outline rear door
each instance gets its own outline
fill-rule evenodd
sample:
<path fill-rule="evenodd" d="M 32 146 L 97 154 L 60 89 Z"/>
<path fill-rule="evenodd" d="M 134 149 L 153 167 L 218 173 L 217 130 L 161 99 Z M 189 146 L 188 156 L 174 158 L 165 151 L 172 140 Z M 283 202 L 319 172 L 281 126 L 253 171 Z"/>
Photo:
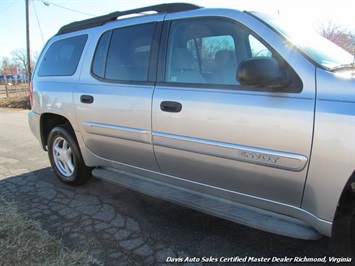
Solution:
<path fill-rule="evenodd" d="M 166 51 L 162 52 L 166 63 L 161 69 L 160 76 L 153 98 L 153 140 L 155 152 L 161 171 L 166 174 L 225 191 L 232 191 L 243 197 L 256 197 L 300 206 L 311 148 L 314 110 L 314 78 L 307 73 L 313 73 L 310 65 L 303 66 L 295 54 L 291 60 L 297 61 L 294 70 L 279 53 L 256 33 L 235 21 L 219 17 L 209 17 L 169 19 L 169 14 L 165 25 L 167 40 Z M 236 81 L 236 69 L 243 59 L 257 56 L 273 57 L 283 65 L 293 80 L 291 85 L 280 90 L 244 87 Z M 276 35 L 269 30 L 263 29 L 265 34 Z M 283 47 L 281 52 L 287 51 L 288 47 Z"/>
<path fill-rule="evenodd" d="M 156 63 L 156 51 L 157 47 L 154 34 L 159 34 L 156 21 L 162 18 L 159 14 L 154 22 L 144 21 L 138 25 L 130 25 L 129 21 L 119 27 L 108 29 L 101 34 L 98 43 L 92 43 L 88 54 L 94 54 L 93 58 L 87 58 L 82 71 L 82 76 L 73 96 L 78 123 L 86 146 L 97 156 L 112 161 L 155 170 L 159 170 L 154 156 L 151 138 L 151 104 L 154 86 L 150 73 L 155 73 Z"/>

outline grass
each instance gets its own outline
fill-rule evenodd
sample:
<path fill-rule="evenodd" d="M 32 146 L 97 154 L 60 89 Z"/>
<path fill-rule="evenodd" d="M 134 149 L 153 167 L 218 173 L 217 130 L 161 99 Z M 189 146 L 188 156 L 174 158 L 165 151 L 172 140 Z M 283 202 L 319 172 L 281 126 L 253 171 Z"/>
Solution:
<path fill-rule="evenodd" d="M 20 84 L 16 85 L 8 86 L 8 92 L 6 96 L 6 92 L 5 87 L 4 85 L 0 85 L 0 107 L 13 108 L 30 109 L 29 95 L 28 84 Z"/>
<path fill-rule="evenodd" d="M 57 266 L 92 265 L 100 265 L 102 264 L 86 252 L 71 251 L 64 247 L 60 241 L 49 235 L 47 231 L 43 230 L 40 223 L 30 219 L 19 213 L 14 203 L 10 203 L 0 198 L 0 265 L 19 265 L 23 266 L 30 265 Z"/>
<path fill-rule="evenodd" d="M 13 96 L 15 97 L 4 98 L 0 99 L 0 107 L 13 108 L 30 109 L 29 97 L 27 96 Z"/>

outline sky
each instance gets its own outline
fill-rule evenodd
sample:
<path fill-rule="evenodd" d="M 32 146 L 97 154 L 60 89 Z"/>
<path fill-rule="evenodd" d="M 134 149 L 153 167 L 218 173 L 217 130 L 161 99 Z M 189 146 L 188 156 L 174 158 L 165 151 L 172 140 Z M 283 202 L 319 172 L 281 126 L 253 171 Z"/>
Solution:
<path fill-rule="evenodd" d="M 355 32 L 355 0 L 260 0 L 148 0 L 150 1 L 136 0 L 127 1 L 119 0 L 30 0 L 30 37 L 31 55 L 38 54 L 42 49 L 45 43 L 64 25 L 76 21 L 85 19 L 119 10 L 120 11 L 157 4 L 173 2 L 186 2 L 195 4 L 206 7 L 213 7 L 232 8 L 240 10 L 259 11 L 276 15 L 280 14 L 286 17 L 301 27 L 314 27 L 316 30 L 322 22 L 331 21 L 350 31 Z M 25 0 L 0 0 L 0 59 L 6 56 L 11 58 L 11 51 L 26 48 L 25 19 Z"/>

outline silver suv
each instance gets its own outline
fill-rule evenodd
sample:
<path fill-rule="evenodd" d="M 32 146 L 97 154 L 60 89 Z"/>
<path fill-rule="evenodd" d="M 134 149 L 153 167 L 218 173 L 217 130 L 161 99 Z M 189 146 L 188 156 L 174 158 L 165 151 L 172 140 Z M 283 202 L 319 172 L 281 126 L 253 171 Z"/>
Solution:
<path fill-rule="evenodd" d="M 158 5 L 110 14 L 66 25 L 45 45 L 33 74 L 32 91 L 32 109 L 29 113 L 29 121 L 32 131 L 48 154 L 54 171 L 61 181 L 74 185 L 82 184 L 92 176 L 144 193 L 252 227 L 283 235 L 304 239 L 316 239 L 323 235 L 332 236 L 340 221 L 347 220 L 340 230 L 355 242 L 355 187 L 355 88 L 353 56 L 322 38 L 310 35 L 303 29 L 296 29 L 278 18 L 252 12 L 243 12 L 227 9 L 209 9 L 189 4 Z"/>

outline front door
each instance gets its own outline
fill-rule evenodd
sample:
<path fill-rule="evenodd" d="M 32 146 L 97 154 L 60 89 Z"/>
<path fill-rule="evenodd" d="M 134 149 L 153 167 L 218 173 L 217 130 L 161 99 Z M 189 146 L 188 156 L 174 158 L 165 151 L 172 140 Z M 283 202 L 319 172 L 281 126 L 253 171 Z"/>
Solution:
<path fill-rule="evenodd" d="M 207 186 L 244 195 L 300 206 L 311 148 L 314 108 L 314 82 L 302 82 L 302 77 L 298 76 L 294 70 L 288 69 L 290 75 L 294 75 L 292 84 L 281 90 L 244 87 L 236 81 L 236 70 L 238 65 L 244 58 L 260 56 L 272 56 L 279 61 L 283 61 L 266 42 L 262 41 L 247 29 L 234 22 L 220 18 L 193 18 L 166 22 L 169 26 L 169 37 L 166 54 L 166 66 L 162 80 L 155 89 L 153 100 L 153 141 L 155 152 L 161 171 L 165 174 Z"/>

